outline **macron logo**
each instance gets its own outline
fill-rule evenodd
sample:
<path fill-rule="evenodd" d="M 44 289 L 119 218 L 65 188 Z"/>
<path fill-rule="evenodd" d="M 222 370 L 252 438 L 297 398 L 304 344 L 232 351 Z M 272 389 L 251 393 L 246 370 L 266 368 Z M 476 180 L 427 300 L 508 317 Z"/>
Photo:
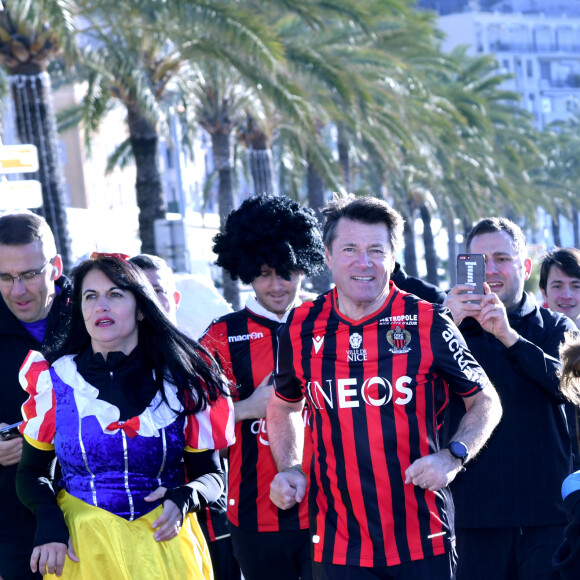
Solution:
<path fill-rule="evenodd" d="M 315 353 L 318 353 L 323 344 L 324 340 L 324 339 L 323 335 L 322 337 L 318 336 L 319 337 L 313 337 L 313 341 Z"/>
<path fill-rule="evenodd" d="M 254 340 L 265 337 L 262 332 L 253 332 L 249 334 L 229 336 L 227 341 L 231 343 L 236 342 Z"/>

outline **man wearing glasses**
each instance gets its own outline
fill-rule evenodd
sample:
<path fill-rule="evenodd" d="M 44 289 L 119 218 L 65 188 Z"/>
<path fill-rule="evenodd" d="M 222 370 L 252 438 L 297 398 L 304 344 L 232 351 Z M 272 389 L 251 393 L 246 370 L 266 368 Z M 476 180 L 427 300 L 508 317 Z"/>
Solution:
<path fill-rule="evenodd" d="M 27 396 L 18 381 L 19 368 L 30 349 L 39 350 L 47 347 L 48 343 L 56 339 L 69 317 L 70 283 L 62 275 L 62 261 L 57 251 L 53 234 L 44 219 L 32 213 L 20 213 L 0 216 L 0 428 L 22 421 L 21 406 Z M 29 563 L 35 526 L 33 516 L 18 500 L 15 489 L 15 477 L 22 450 L 22 439 L 18 435 L 5 439 L 0 437 L 0 540 L 0 577 L 5 580 L 41 578 L 31 573 Z"/>

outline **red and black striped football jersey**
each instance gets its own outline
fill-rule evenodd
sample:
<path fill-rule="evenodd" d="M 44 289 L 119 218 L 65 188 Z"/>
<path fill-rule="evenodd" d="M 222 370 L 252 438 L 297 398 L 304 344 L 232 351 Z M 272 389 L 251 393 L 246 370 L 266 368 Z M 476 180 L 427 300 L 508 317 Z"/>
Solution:
<path fill-rule="evenodd" d="M 447 314 L 447 310 L 400 291 L 391 283 L 390 294 L 380 310 L 362 320 L 348 319 L 336 310 L 336 290 L 294 310 L 280 336 L 276 389 L 278 397 L 294 402 L 306 397 L 312 413 L 311 424 L 314 449 L 310 496 L 311 529 L 315 561 L 354 566 L 390 566 L 445 553 L 454 540 L 453 505 L 448 488 L 434 493 L 404 482 L 405 471 L 414 460 L 439 450 L 439 430 L 448 401 L 449 388 L 462 396 L 474 395 L 488 383 L 486 375 L 469 352 L 461 335 Z"/>
<path fill-rule="evenodd" d="M 230 447 L 229 464 L 227 516 L 230 522 L 241 529 L 260 532 L 291 531 L 308 528 L 308 507 L 306 501 L 289 510 L 280 510 L 270 500 L 270 484 L 277 473 L 277 469 L 269 447 L 266 418 L 244 420 L 236 424 L 236 443 Z M 228 314 L 214 321 L 201 339 L 202 344 L 213 354 L 222 365 L 225 373 L 234 386 L 232 392 L 235 401 L 248 398 L 266 376 L 275 369 L 277 354 L 277 332 L 283 324 L 260 316 L 247 308 L 243 310 Z M 311 437 L 307 423 L 307 412 L 305 408 L 304 417 L 306 430 L 303 469 L 309 471 L 312 457 Z"/>

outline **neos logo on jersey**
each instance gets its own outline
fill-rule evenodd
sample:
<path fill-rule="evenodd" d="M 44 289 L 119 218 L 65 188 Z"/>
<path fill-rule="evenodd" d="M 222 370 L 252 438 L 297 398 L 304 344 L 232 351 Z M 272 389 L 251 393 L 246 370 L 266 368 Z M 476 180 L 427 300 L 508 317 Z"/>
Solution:
<path fill-rule="evenodd" d="M 402 376 L 396 380 L 394 388 L 388 380 L 382 377 L 374 377 L 366 379 L 362 383 L 356 378 L 339 379 L 335 381 L 328 379 L 321 384 L 317 381 L 310 381 L 307 385 L 307 392 L 314 407 L 318 409 L 328 408 L 356 408 L 363 404 L 376 407 L 387 405 L 392 401 L 398 405 L 406 405 L 412 400 L 414 391 L 409 385 L 412 380 L 409 376 Z"/>

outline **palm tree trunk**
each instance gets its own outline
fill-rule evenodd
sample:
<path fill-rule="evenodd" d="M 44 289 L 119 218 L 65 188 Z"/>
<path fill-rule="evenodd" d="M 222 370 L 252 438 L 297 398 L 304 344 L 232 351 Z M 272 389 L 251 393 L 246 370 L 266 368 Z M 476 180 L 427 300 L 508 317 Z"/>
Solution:
<path fill-rule="evenodd" d="M 238 140 L 246 147 L 248 161 L 254 187 L 254 195 L 271 195 L 275 194 L 273 179 L 272 158 L 270 146 L 271 140 L 252 114 L 248 113 L 245 123 L 239 132 Z"/>
<path fill-rule="evenodd" d="M 321 225 L 324 220 L 321 210 L 325 203 L 325 188 L 323 179 L 310 162 L 308 166 L 307 177 L 308 198 L 310 208 L 314 210 Z M 325 271 L 311 279 L 313 287 L 313 291 L 320 294 L 329 290 L 331 286 L 332 280 L 331 274 L 326 268 Z"/>
<path fill-rule="evenodd" d="M 436 252 L 434 238 L 432 228 L 430 211 L 426 205 L 422 204 L 419 209 L 424 226 L 423 231 L 423 235 L 425 251 L 425 256 L 427 271 L 427 281 L 437 286 L 439 285 L 438 268 L 438 257 Z"/>
<path fill-rule="evenodd" d="M 166 199 L 163 193 L 159 169 L 158 156 L 158 135 L 154 127 L 141 113 L 137 108 L 128 105 L 128 124 L 131 144 L 136 166 L 136 186 L 137 202 L 139 209 L 139 228 L 142 245 L 141 253 L 156 254 L 154 228 L 155 219 L 165 219 L 167 211 Z"/>
<path fill-rule="evenodd" d="M 413 219 L 412 212 L 410 215 L 402 212 L 405 220 L 403 233 L 405 242 L 404 251 L 404 264 L 406 272 L 409 276 L 418 277 L 418 272 L 416 248 L 413 224 L 414 220 Z"/>
<path fill-rule="evenodd" d="M 218 176 L 219 184 L 218 191 L 218 201 L 220 221 L 220 227 L 223 232 L 228 215 L 234 208 L 233 175 L 233 148 L 231 131 L 226 132 L 215 132 L 211 134 L 214 163 Z M 234 311 L 241 310 L 241 305 L 239 287 L 237 281 L 232 280 L 228 272 L 222 269 L 223 283 L 223 295 L 225 300 L 230 303 Z"/>
<path fill-rule="evenodd" d="M 558 211 L 555 217 L 552 218 L 552 230 L 554 242 L 554 246 L 558 247 L 562 246 L 561 240 L 560 221 L 559 219 L 560 215 Z"/>
<path fill-rule="evenodd" d="M 344 182 L 347 191 L 350 191 L 351 187 L 350 168 L 350 163 L 348 141 L 347 133 L 342 123 L 338 123 L 337 128 L 337 143 L 339 163 L 342 170 Z"/>
<path fill-rule="evenodd" d="M 461 251 L 465 250 L 466 252 L 470 249 L 467 248 L 467 239 L 470 232 L 474 224 L 469 218 L 465 217 L 463 219 L 463 236 L 464 240 L 462 244 L 461 245 Z"/>
<path fill-rule="evenodd" d="M 29 67 L 25 74 L 14 74 L 9 76 L 10 85 L 14 104 L 16 126 L 18 137 L 23 144 L 32 144 L 37 147 L 39 160 L 38 178 L 42 188 L 43 204 L 42 213 L 53 232 L 58 250 L 62 258 L 65 271 L 70 269 L 72 259 L 63 180 L 57 144 L 57 135 L 55 117 L 52 105 L 52 94 L 50 76 L 38 67 Z"/>
<path fill-rule="evenodd" d="M 446 213 L 447 219 L 448 245 L 448 274 L 451 288 L 456 285 L 457 277 L 455 259 L 457 252 L 456 230 L 454 214 L 452 210 L 448 209 Z"/>
<path fill-rule="evenodd" d="M 272 172 L 272 163 L 271 152 L 269 148 L 259 149 L 250 148 L 248 151 L 248 157 L 254 188 L 255 195 L 274 195 L 274 190 Z"/>
<path fill-rule="evenodd" d="M 314 210 L 319 220 L 322 221 L 323 217 L 321 210 L 325 204 L 325 200 L 324 181 L 320 175 L 310 162 L 308 166 L 307 177 L 308 199 L 310 208 Z"/>

